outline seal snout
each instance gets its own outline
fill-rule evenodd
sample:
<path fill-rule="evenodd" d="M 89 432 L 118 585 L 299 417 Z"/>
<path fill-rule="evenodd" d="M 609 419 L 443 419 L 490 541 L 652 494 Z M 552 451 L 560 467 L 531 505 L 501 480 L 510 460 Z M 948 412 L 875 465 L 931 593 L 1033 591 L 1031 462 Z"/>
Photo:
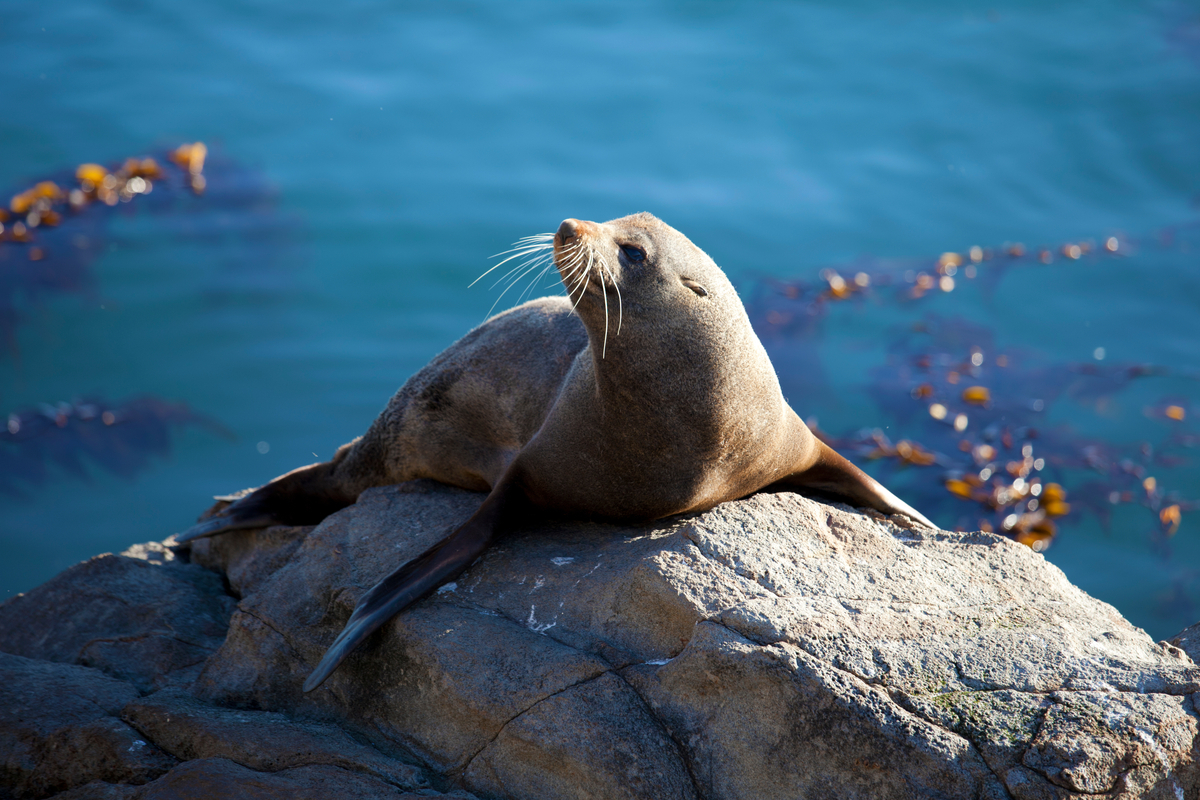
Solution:
<path fill-rule="evenodd" d="M 557 234 L 557 238 L 564 243 L 571 240 L 576 236 L 580 226 L 580 221 L 573 218 L 568 218 L 563 220 L 558 229 Z"/>
<path fill-rule="evenodd" d="M 556 244 L 563 245 L 568 244 L 577 238 L 586 237 L 589 233 L 593 233 L 596 227 L 595 223 L 583 220 L 572 218 L 567 218 L 560 224 L 555 238 Z"/>

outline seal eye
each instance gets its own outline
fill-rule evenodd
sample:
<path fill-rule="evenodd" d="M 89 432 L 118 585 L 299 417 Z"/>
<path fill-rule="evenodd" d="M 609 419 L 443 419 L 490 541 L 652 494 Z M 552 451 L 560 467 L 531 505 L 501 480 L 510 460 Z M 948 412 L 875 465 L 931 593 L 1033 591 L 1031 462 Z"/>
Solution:
<path fill-rule="evenodd" d="M 645 251 L 640 247 L 633 245 L 621 245 L 620 248 L 622 252 L 629 261 L 637 263 L 643 262 L 645 258 Z"/>

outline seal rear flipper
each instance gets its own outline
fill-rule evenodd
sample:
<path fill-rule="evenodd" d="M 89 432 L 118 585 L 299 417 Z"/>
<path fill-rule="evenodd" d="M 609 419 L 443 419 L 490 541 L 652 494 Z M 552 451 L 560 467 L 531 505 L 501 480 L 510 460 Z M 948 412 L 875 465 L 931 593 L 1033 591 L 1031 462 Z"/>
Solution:
<path fill-rule="evenodd" d="M 403 609 L 461 573 L 484 551 L 493 539 L 512 493 L 502 481 L 474 515 L 451 535 L 397 569 L 378 583 L 361 599 L 347 623 L 303 685 L 303 691 L 307 693 L 319 687 L 349 654 L 365 639 Z"/>
<path fill-rule="evenodd" d="M 180 544 L 216 534 L 234 530 L 263 527 L 278 524 L 274 517 L 266 513 L 261 512 L 256 513 L 229 515 L 218 515 L 202 520 L 181 533 L 175 535 L 176 544 Z"/>
<path fill-rule="evenodd" d="M 353 503 L 357 497 L 342 489 L 332 475 L 337 462 L 331 461 L 311 465 L 294 470 L 239 498 L 230 505 L 210 518 L 202 520 L 176 536 L 176 542 L 181 543 L 229 531 L 278 525 L 311 525 L 319 523 L 330 514 Z"/>
<path fill-rule="evenodd" d="M 818 451 L 816 462 L 773 484 L 771 488 L 796 488 L 807 489 L 845 501 L 858 507 L 869 507 L 889 515 L 901 514 L 929 528 L 938 529 L 936 525 L 859 468 L 819 440 L 814 440 Z"/>

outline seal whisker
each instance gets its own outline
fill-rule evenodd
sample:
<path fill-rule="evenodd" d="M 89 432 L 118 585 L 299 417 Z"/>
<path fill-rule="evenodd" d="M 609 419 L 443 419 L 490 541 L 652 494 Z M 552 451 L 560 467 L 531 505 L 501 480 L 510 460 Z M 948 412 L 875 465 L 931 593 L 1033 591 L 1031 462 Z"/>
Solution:
<path fill-rule="evenodd" d="M 536 256 L 537 250 L 545 248 L 539 248 L 532 250 L 518 253 L 493 266 L 480 275 L 473 281 L 469 284 L 468 288 L 472 287 L 486 276 L 513 259 L 526 257 L 532 255 Z M 520 268 L 519 266 L 510 270 L 506 275 Z M 494 288 L 500 281 L 499 281 L 490 288 Z"/>
<path fill-rule="evenodd" d="M 578 259 L 580 254 L 579 246 L 579 242 L 576 241 L 561 248 L 558 253 L 554 256 L 556 264 L 560 268 L 560 272 L 571 269 L 574 264 Z"/>
<path fill-rule="evenodd" d="M 574 287 L 580 274 L 579 265 L 575 264 L 571 268 L 561 275 L 564 285 L 568 285 L 570 282 L 573 291 Z"/>
<path fill-rule="evenodd" d="M 513 282 L 522 278 L 530 271 L 531 267 L 539 266 L 547 259 L 553 260 L 553 252 L 532 253 L 528 258 L 512 268 L 502 277 L 496 281 L 497 284 L 507 279 Z"/>
<path fill-rule="evenodd" d="M 587 285 L 591 278 L 593 257 L 591 250 L 586 253 L 587 259 L 581 271 L 580 290 L 580 294 L 579 299 L 581 300 L 585 294 Z M 578 304 L 579 300 L 575 302 Z"/>
<path fill-rule="evenodd" d="M 529 242 L 502 252 L 492 255 L 491 258 L 511 257 L 514 254 L 518 254 L 539 250 L 552 248 L 553 242 Z"/>
<path fill-rule="evenodd" d="M 498 257 L 532 245 L 542 245 L 553 242 L 555 234 L 551 233 L 542 233 L 523 237 L 514 242 L 514 247 L 496 254 L 490 257 Z"/>
<path fill-rule="evenodd" d="M 580 275 L 575 282 L 575 284 L 572 288 L 572 293 L 578 292 L 577 296 L 574 299 L 572 306 L 573 312 L 578 306 L 578 304 L 584 295 L 586 284 L 586 275 Z"/>
<path fill-rule="evenodd" d="M 544 249 L 548 249 L 552 247 L 552 243 L 531 243 L 492 255 L 491 258 L 499 258 L 502 256 L 507 256 L 492 268 L 493 269 L 523 254 L 533 252 Z"/>
<path fill-rule="evenodd" d="M 554 233 L 543 233 L 524 237 L 518 240 L 513 248 L 493 255 L 491 258 L 497 258 L 503 256 L 508 256 L 487 270 L 475 279 L 468 287 L 472 286 L 484 277 L 509 261 L 519 257 L 545 249 L 552 248 Z"/>
<path fill-rule="evenodd" d="M 575 242 L 562 248 L 557 255 L 556 261 L 564 262 L 560 267 L 560 271 L 568 271 L 574 268 L 580 258 L 581 252 L 578 248 L 579 242 Z"/>
<path fill-rule="evenodd" d="M 531 271 L 544 259 L 549 259 L 552 264 L 555 258 L 552 241 L 534 247 L 516 248 L 519 252 L 504 261 L 510 260 L 519 256 L 531 256 L 526 260 L 512 268 L 492 285 L 492 289 L 512 276 L 518 275 L 509 282 L 514 283 L 522 278 Z M 569 253 L 577 243 L 573 243 L 562 249 L 561 253 Z M 502 262 L 491 269 L 499 267 L 506 262 Z M 546 234 L 539 234 L 538 236 L 546 236 Z"/>
<path fill-rule="evenodd" d="M 518 269 L 524 268 L 525 270 L 512 279 L 500 294 L 489 310 L 487 316 L 490 317 L 496 306 L 508 291 L 520 281 L 524 276 L 537 267 L 536 258 L 530 262 L 526 262 L 513 270 L 510 270 L 510 274 Z M 497 283 L 498 284 L 505 279 L 502 277 Z M 491 287 L 494 288 L 496 284 Z"/>
<path fill-rule="evenodd" d="M 579 288 L 586 271 L 581 276 L 580 268 L 583 262 L 584 251 L 577 248 L 578 240 L 568 247 L 575 252 L 569 252 L 568 248 L 562 249 L 562 255 L 569 256 L 566 262 L 560 269 L 561 278 L 568 291 L 568 297 L 572 297 Z M 572 298 L 574 302 L 572 308 L 578 305 L 578 298 Z M 582 298 L 582 291 L 578 297 Z"/>
<path fill-rule="evenodd" d="M 616 335 L 620 336 L 623 320 L 623 304 L 619 287 L 615 276 L 615 272 L 608 266 L 607 262 L 602 255 L 600 256 L 602 268 L 608 272 L 614 288 L 617 293 L 618 301 L 619 315 L 618 326 Z"/>
<path fill-rule="evenodd" d="M 564 277 L 571 276 L 577 272 L 582 260 L 582 251 L 570 254 L 570 257 L 562 267 L 560 271 Z"/>
<path fill-rule="evenodd" d="M 535 288 L 540 280 L 549 268 L 550 262 L 540 258 L 538 261 L 532 262 L 526 270 L 518 276 L 513 279 L 513 284 L 522 281 L 529 275 L 534 275 L 533 279 L 527 283 L 516 301 L 518 304 L 522 302 L 531 289 Z"/>
<path fill-rule="evenodd" d="M 607 338 L 609 329 L 609 312 L 607 296 L 607 289 L 604 282 L 604 273 L 601 266 L 603 262 L 597 263 L 598 269 L 598 274 L 600 287 L 604 303 L 605 329 L 602 350 L 602 360 L 606 357 Z M 589 259 L 589 271 L 591 263 Z"/>
<path fill-rule="evenodd" d="M 527 294 L 538 285 L 545 276 L 549 270 L 554 264 L 552 257 L 542 265 L 541 269 L 518 298 L 518 304 L 522 302 Z"/>
<path fill-rule="evenodd" d="M 579 265 L 579 253 L 573 253 L 569 260 L 559 266 L 560 279 L 569 297 L 574 293 L 574 287 L 571 282 L 577 273 Z"/>
<path fill-rule="evenodd" d="M 506 283 L 505 292 L 514 285 L 520 281 L 528 274 L 539 266 L 541 260 L 547 256 L 543 254 L 531 257 L 509 270 L 506 274 L 495 281 L 489 289 L 494 289 L 502 283 Z"/>
<path fill-rule="evenodd" d="M 590 251 L 589 253 L 589 262 L 588 266 L 578 272 L 577 279 L 572 289 L 572 294 L 578 288 L 578 295 L 574 300 L 572 307 L 573 312 L 575 310 L 585 294 L 587 280 L 589 275 L 590 265 Z M 576 269 L 583 264 L 581 251 L 579 255 L 579 259 L 575 267 Z"/>
<path fill-rule="evenodd" d="M 581 253 L 572 266 L 568 276 L 571 280 L 570 295 L 573 302 L 571 304 L 571 311 L 575 311 L 575 308 L 580 304 L 580 300 L 583 295 L 582 283 L 587 277 L 587 273 L 580 269 L 583 264 L 583 258 Z M 578 297 L 574 296 L 578 290 Z"/>

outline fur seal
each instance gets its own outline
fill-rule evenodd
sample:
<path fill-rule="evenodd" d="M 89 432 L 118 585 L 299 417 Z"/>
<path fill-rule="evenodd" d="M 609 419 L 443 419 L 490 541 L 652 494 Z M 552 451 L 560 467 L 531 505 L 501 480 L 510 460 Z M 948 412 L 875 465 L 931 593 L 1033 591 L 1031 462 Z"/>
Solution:
<path fill-rule="evenodd" d="M 566 219 L 555 233 L 525 239 L 517 254 L 553 259 L 568 295 L 534 300 L 493 317 L 463 337 L 405 383 L 365 435 L 340 448 L 330 461 L 295 470 L 271 481 L 177 537 L 181 542 L 225 531 L 276 524 L 314 524 L 370 488 L 424 477 L 489 494 L 476 513 L 440 543 L 403 565 L 368 592 L 303 688 L 314 690 L 360 642 L 399 611 L 467 568 L 498 534 L 519 529 L 531 514 L 545 511 L 613 519 L 646 521 L 704 509 L 763 490 L 798 489 L 935 525 L 815 437 L 784 399 L 773 367 L 731 283 L 712 259 L 683 235 L 646 212 L 603 223 Z"/>

